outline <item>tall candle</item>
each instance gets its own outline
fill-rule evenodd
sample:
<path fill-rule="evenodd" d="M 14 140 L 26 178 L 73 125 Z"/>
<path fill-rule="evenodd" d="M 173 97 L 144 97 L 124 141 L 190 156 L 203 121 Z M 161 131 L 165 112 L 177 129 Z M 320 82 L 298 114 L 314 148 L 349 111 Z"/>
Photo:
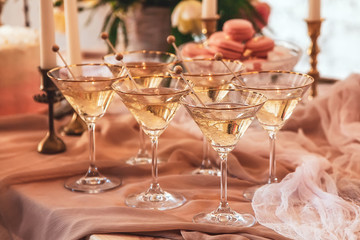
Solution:
<path fill-rule="evenodd" d="M 79 33 L 78 21 L 77 6 L 77 0 L 64 0 L 65 25 L 66 31 L 67 52 L 68 60 L 68 64 L 80 64 L 82 61 L 80 44 Z"/>
<path fill-rule="evenodd" d="M 41 69 L 49 69 L 53 68 L 57 66 L 56 59 L 56 54 L 52 51 L 52 47 L 55 43 L 55 30 L 54 23 L 53 8 L 53 4 L 52 0 L 40 0 L 40 65 Z"/>
<path fill-rule="evenodd" d="M 202 18 L 215 18 L 217 15 L 217 0 L 202 0 Z"/>
<path fill-rule="evenodd" d="M 309 0 L 308 5 L 309 3 L 309 11 L 308 20 L 320 20 L 321 16 L 320 11 L 321 7 L 320 0 Z"/>

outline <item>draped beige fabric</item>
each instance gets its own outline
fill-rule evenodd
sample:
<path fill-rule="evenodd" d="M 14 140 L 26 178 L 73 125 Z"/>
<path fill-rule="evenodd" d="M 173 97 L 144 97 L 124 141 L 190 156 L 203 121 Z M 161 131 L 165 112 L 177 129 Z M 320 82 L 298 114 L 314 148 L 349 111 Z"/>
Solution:
<path fill-rule="evenodd" d="M 202 154 L 202 139 L 172 125 L 164 132 L 159 141 L 159 157 L 168 159 L 167 163 L 159 165 L 159 182 L 164 190 L 183 193 L 188 200 L 186 204 L 176 209 L 165 211 L 144 210 L 126 207 L 123 201 L 127 195 L 144 190 L 149 186 L 151 179 L 151 165 L 133 166 L 126 165 L 124 160 L 136 153 L 138 146 L 138 126 L 130 114 L 114 115 L 107 114 L 99 121 L 96 130 L 96 149 L 97 163 L 101 172 L 122 177 L 124 182 L 121 187 L 112 191 L 93 195 L 71 192 L 63 187 L 64 179 L 75 174 L 84 174 L 88 166 L 88 137 L 86 133 L 79 137 L 61 136 L 67 146 L 67 151 L 61 154 L 45 155 L 37 153 L 36 146 L 46 133 L 47 119 L 45 115 L 25 115 L 1 118 L 0 123 L 1 134 L 0 141 L 0 181 L 1 185 L 0 206 L 1 215 L 7 228 L 20 239 L 77 239 L 95 233 L 120 232 L 154 232 L 176 230 L 188 230 L 183 237 L 189 239 L 205 238 L 213 234 L 235 234 L 244 239 L 253 239 L 248 236 L 261 236 L 267 238 L 286 239 L 258 224 L 252 228 L 238 228 L 192 223 L 192 216 L 202 211 L 211 211 L 219 205 L 220 185 L 219 178 L 210 176 L 192 176 L 191 171 L 200 165 Z M 249 179 L 256 179 L 248 169 L 259 166 L 254 172 L 260 172 L 258 180 L 265 180 L 267 168 L 267 150 L 264 148 L 264 157 L 254 156 L 238 150 L 229 159 L 229 171 L 232 175 Z M 242 189 L 251 186 L 250 182 L 231 176 L 228 180 L 229 202 L 233 208 L 240 212 L 252 213 L 251 204 L 242 198 Z M 267 148 L 266 135 L 262 133 L 264 147 Z M 237 158 L 242 159 L 245 163 L 241 165 Z M 66 121 L 56 124 L 57 128 Z M 212 151 L 212 157 L 217 155 Z"/>
<path fill-rule="evenodd" d="M 183 117 L 179 115 L 162 135 L 159 142 L 159 157 L 167 159 L 167 163 L 159 164 L 159 182 L 164 190 L 183 193 L 187 200 L 186 204 L 176 209 L 161 211 L 137 209 L 125 206 L 124 200 L 127 195 L 144 190 L 148 187 L 151 181 L 151 165 L 131 166 L 125 164 L 125 159 L 135 154 L 138 148 L 138 127 L 131 115 L 123 111 L 119 113 L 109 113 L 99 120 L 96 129 L 96 148 L 97 164 L 102 173 L 122 177 L 123 183 L 121 187 L 108 192 L 97 194 L 85 194 L 72 192 L 63 188 L 63 183 L 66 178 L 78 174 L 85 174 L 88 166 L 88 137 L 86 133 L 79 137 L 61 136 L 67 146 L 67 151 L 61 154 L 47 155 L 37 153 L 36 146 L 45 135 L 47 127 L 47 115 L 19 115 L 0 118 L 0 205 L 1 221 L 16 239 L 36 240 L 47 239 L 78 239 L 96 233 L 135 233 L 166 237 L 170 236 L 175 239 L 275 239 L 279 240 L 288 239 L 286 234 L 275 227 L 269 219 L 289 230 L 293 228 L 283 221 L 265 216 L 274 216 L 274 210 L 281 205 L 281 201 L 273 204 L 271 210 L 257 207 L 268 202 L 266 198 L 256 198 L 256 217 L 265 220 L 249 228 L 242 228 L 192 223 L 192 217 L 199 212 L 214 210 L 219 203 L 220 193 L 220 178 L 211 176 L 193 176 L 190 172 L 200 165 L 202 154 L 202 139 L 195 126 Z M 333 102 L 329 96 L 320 101 L 314 101 L 299 107 L 285 129 L 279 133 L 276 152 L 278 161 L 277 174 L 280 179 L 287 178 L 303 165 L 302 156 L 325 159 L 327 163 L 324 173 L 333 165 L 332 159 L 341 159 L 342 166 L 353 173 L 350 179 L 357 179 L 358 162 L 351 161 L 351 165 L 344 164 L 350 159 L 355 159 L 358 155 L 356 142 L 360 139 L 358 106 L 360 94 L 352 95 L 344 93 L 344 98 Z M 268 158 L 269 150 L 267 134 L 254 122 L 229 157 L 228 198 L 230 205 L 235 211 L 254 214 L 251 203 L 243 199 L 243 190 L 252 186 L 264 184 L 268 176 Z M 342 83 L 335 85 L 333 89 L 343 88 L 355 92 L 353 83 L 359 89 L 360 75 L 354 75 Z M 328 177 L 338 184 L 343 173 L 337 172 Z M 66 123 L 68 119 L 56 122 L 56 129 Z M 211 152 L 212 160 L 217 163 L 216 152 Z M 356 109 L 344 112 L 344 106 Z M 262 187 L 255 196 L 261 195 Z M 319 105 L 322 100 L 328 104 Z"/>

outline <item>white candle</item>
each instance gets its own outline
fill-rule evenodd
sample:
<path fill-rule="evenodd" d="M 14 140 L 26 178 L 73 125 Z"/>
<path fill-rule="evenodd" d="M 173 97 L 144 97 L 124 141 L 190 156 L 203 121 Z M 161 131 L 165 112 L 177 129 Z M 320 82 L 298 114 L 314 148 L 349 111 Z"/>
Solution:
<path fill-rule="evenodd" d="M 43 69 L 49 69 L 53 68 L 57 66 L 56 59 L 56 54 L 52 51 L 52 47 L 55 43 L 55 30 L 54 23 L 53 8 L 53 4 L 52 0 L 40 0 L 40 67 Z"/>
<path fill-rule="evenodd" d="M 202 0 L 202 18 L 215 18 L 217 14 L 217 0 Z"/>
<path fill-rule="evenodd" d="M 308 20 L 320 20 L 321 16 L 320 11 L 321 7 L 320 6 L 320 0 L 309 0 L 309 11 Z"/>
<path fill-rule="evenodd" d="M 80 64 L 82 61 L 80 44 L 79 33 L 78 21 L 77 6 L 77 0 L 64 0 L 64 6 L 65 20 L 67 47 L 68 64 Z"/>

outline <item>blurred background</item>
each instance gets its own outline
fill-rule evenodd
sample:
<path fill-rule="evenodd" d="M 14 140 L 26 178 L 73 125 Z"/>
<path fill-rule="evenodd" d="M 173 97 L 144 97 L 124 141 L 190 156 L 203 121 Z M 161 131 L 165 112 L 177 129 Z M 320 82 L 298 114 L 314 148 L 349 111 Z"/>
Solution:
<path fill-rule="evenodd" d="M 40 0 L 0 0 L 0 2 L 5 1 L 1 16 L 2 26 L 25 27 L 24 1 L 28 3 L 28 19 L 32 32 L 27 33 L 19 31 L 26 38 L 7 31 L 0 31 L 0 77 L 0 115 L 46 111 L 46 105 L 35 102 L 32 98 L 35 94 L 40 93 L 40 75 L 37 69 L 39 65 L 39 45 L 30 47 L 32 40 L 36 37 L 40 27 L 40 15 L 39 10 Z M 321 32 L 318 42 L 320 49 L 317 68 L 322 78 L 334 80 L 343 80 L 352 73 L 360 73 L 360 19 L 359 15 L 360 9 L 360 0 L 321 0 L 321 15 L 325 20 L 322 25 Z M 274 39 L 289 41 L 299 46 L 303 52 L 302 56 L 294 70 L 299 72 L 306 73 L 310 70 L 309 58 L 307 52 L 310 42 L 305 21 L 308 15 L 308 0 L 260 0 L 270 6 L 270 13 L 267 26 L 262 29 L 263 33 Z M 105 21 L 109 15 L 115 12 L 107 2 L 116 2 L 123 8 L 139 2 L 139 0 L 122 1 L 118 0 L 79 0 L 79 6 L 85 3 L 91 5 L 79 12 L 79 26 L 81 50 L 87 61 L 101 61 L 101 57 L 108 52 L 108 47 L 100 37 Z M 160 39 L 160 45 L 165 47 L 165 51 L 169 50 L 165 37 L 176 28 L 171 28 L 171 11 L 180 0 L 163 1 L 155 0 L 146 0 L 152 4 L 168 4 L 163 10 L 168 11 L 152 12 L 152 16 L 156 15 L 160 17 L 156 22 L 144 18 L 146 24 L 135 31 L 145 32 L 144 40 L 131 38 L 128 30 L 129 44 L 127 50 L 131 46 L 132 50 L 146 49 L 140 43 L 146 43 L 149 48 L 153 47 L 151 40 Z M 61 7 L 57 7 L 55 13 L 56 33 L 56 42 L 60 47 L 62 52 L 66 52 L 66 39 L 64 27 L 64 18 Z M 219 0 L 219 14 L 226 17 L 230 17 L 230 11 L 239 12 L 239 9 L 231 9 L 233 5 L 239 6 L 245 2 L 261 2 L 258 0 Z M 118 42 L 117 49 L 121 51 L 125 50 L 124 29 L 120 27 L 122 23 L 120 19 L 120 24 L 116 33 Z M 129 21 L 132 15 L 123 15 L 122 17 L 136 28 L 137 20 Z M 191 41 L 193 37 L 189 37 L 181 38 L 182 42 Z M 12 40 L 16 46 L 14 51 L 9 51 Z M 225 4 L 228 11 L 220 11 Z M 94 3 L 103 3 L 94 9 Z M 112 22 L 119 15 L 112 16 Z"/>
<path fill-rule="evenodd" d="M 325 20 L 322 26 L 321 33 L 318 43 L 321 51 L 318 57 L 318 69 L 322 77 L 336 78 L 341 80 L 348 76 L 351 72 L 360 72 L 358 65 L 360 62 L 360 19 L 359 15 L 360 9 L 360 1 L 356 0 L 322 0 L 321 7 L 321 15 Z M 276 39 L 288 40 L 300 46 L 304 51 L 303 57 L 297 65 L 295 70 L 305 72 L 309 71 L 309 60 L 306 54 L 306 50 L 309 45 L 309 39 L 307 35 L 307 29 L 304 20 L 307 16 L 308 7 L 306 0 L 263 0 L 271 6 L 271 12 L 268 26 L 264 29 L 264 33 L 269 35 Z M 110 7 L 104 6 L 98 8 L 94 11 L 90 10 L 86 10 L 79 13 L 79 25 L 82 50 L 86 52 L 102 51 L 106 51 L 107 48 L 99 37 L 104 18 Z M 19 0 L 7 0 L 3 10 L 2 21 L 5 24 L 24 26 L 23 1 Z M 35 29 L 39 29 L 39 1 L 29 1 L 29 15 L 31 27 Z M 57 32 L 56 37 L 58 44 L 66 50 L 65 41 L 65 36 L 62 32 Z"/>

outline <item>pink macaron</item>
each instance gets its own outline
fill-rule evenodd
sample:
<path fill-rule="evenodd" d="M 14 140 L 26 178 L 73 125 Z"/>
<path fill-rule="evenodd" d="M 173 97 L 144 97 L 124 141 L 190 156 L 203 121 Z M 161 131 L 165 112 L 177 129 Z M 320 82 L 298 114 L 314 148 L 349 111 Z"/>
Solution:
<path fill-rule="evenodd" d="M 208 41 L 209 49 L 214 53 L 218 52 L 222 53 L 225 58 L 232 59 L 240 59 L 245 48 L 245 44 L 231 40 L 224 32 L 220 31 L 211 35 Z"/>
<path fill-rule="evenodd" d="M 181 51 L 182 56 L 184 57 L 195 58 L 211 58 L 214 56 L 213 53 L 206 48 L 201 44 L 195 43 L 189 43 L 185 44 Z"/>
<path fill-rule="evenodd" d="M 253 37 L 255 33 L 255 31 L 251 22 L 247 20 L 243 19 L 232 19 L 227 21 L 226 21 L 223 26 L 223 30 L 225 34 L 229 36 L 230 39 L 241 42 L 246 41 Z"/>
<path fill-rule="evenodd" d="M 220 48 L 216 46 L 210 46 L 209 49 L 210 52 L 212 52 L 213 56 L 217 53 L 222 53 L 224 59 L 237 60 L 241 59 L 242 58 L 242 54 L 240 53 L 225 49 Z"/>
<path fill-rule="evenodd" d="M 266 58 L 269 51 L 273 50 L 273 49 L 275 45 L 273 40 L 271 38 L 264 36 L 258 36 L 260 37 L 255 37 L 246 42 L 246 49 L 251 51 L 251 55 L 255 57 L 259 57 Z"/>

